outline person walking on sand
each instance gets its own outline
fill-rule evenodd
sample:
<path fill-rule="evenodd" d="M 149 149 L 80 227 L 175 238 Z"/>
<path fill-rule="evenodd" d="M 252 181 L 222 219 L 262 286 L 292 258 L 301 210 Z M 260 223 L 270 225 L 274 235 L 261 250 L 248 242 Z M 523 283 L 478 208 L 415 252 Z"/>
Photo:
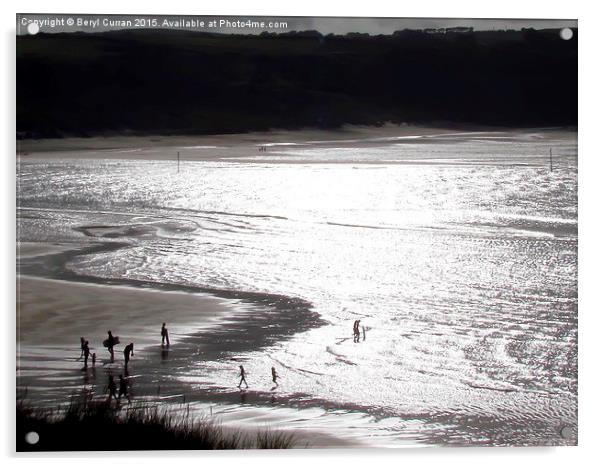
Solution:
<path fill-rule="evenodd" d="M 118 400 L 117 395 L 117 389 L 116 384 L 114 380 L 113 375 L 109 375 L 109 380 L 107 388 L 109 394 L 108 399 L 109 404 L 110 403 L 112 396 L 116 400 Z"/>
<path fill-rule="evenodd" d="M 359 328 L 360 320 L 356 320 L 354 323 L 353 331 L 354 337 L 354 341 L 355 343 L 359 342 L 360 337 L 360 333 Z"/>
<path fill-rule="evenodd" d="M 129 362 L 130 358 L 130 356 L 134 356 L 134 345 L 131 341 L 130 344 L 126 345 L 123 352 L 124 354 L 125 366 L 126 370 Z"/>
<path fill-rule="evenodd" d="M 119 399 L 123 396 L 128 399 L 128 403 L 131 403 L 128 393 L 128 386 L 127 381 L 123 376 L 121 373 L 119 376 L 119 386 L 118 399 Z"/>
<path fill-rule="evenodd" d="M 273 384 L 274 382 L 275 386 L 278 386 L 278 384 L 277 380 L 279 377 L 276 371 L 275 367 L 272 367 L 271 369 Z"/>
<path fill-rule="evenodd" d="M 248 385 L 246 379 L 246 374 L 243 366 L 241 365 L 239 366 L 240 370 L 240 382 L 238 386 L 238 388 L 241 388 L 242 383 L 244 382 L 247 389 L 248 387 Z"/>
<path fill-rule="evenodd" d="M 161 332 L 162 342 L 162 346 L 166 344 L 168 347 L 170 344 L 168 330 L 166 327 L 166 323 L 164 322 L 162 325 Z"/>
<path fill-rule="evenodd" d="M 116 340 L 111 331 L 109 329 L 108 333 L 108 337 L 106 341 L 106 345 L 109 352 L 111 356 L 111 362 L 114 362 L 114 347 L 116 343 Z"/>
<path fill-rule="evenodd" d="M 80 360 L 84 355 L 84 348 L 85 340 L 83 336 L 81 336 L 80 339 L 80 347 L 81 351 L 80 356 Z"/>
<path fill-rule="evenodd" d="M 84 359 L 84 367 L 87 367 L 88 365 L 88 359 L 90 355 L 89 343 L 88 341 L 84 341 L 82 348 Z"/>

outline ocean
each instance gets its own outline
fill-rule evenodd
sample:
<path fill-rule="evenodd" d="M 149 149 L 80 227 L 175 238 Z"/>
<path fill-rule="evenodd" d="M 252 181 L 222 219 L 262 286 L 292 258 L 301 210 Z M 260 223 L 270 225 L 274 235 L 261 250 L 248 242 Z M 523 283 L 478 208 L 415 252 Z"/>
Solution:
<path fill-rule="evenodd" d="M 280 339 L 269 336 L 281 321 L 268 319 L 245 329 L 262 344 L 227 350 L 228 357 L 192 360 L 174 375 L 194 389 L 216 393 L 236 392 L 236 367 L 243 360 L 252 389 L 272 393 L 271 366 L 281 375 L 276 392 L 287 402 L 270 409 L 300 412 L 321 409 L 336 432 L 336 416 L 342 413 L 363 418 L 362 430 L 387 439 L 387 443 L 518 445 L 576 444 L 577 432 L 577 144 L 575 131 L 521 130 L 375 138 L 367 140 L 294 141 L 262 144 L 230 157 L 227 135 L 222 144 L 181 148 L 142 147 L 133 150 L 96 152 L 93 157 L 50 155 L 20 157 L 18 165 L 17 219 L 19 241 L 83 245 L 113 245 L 84 254 L 73 254 L 60 270 L 43 270 L 38 274 L 71 280 L 80 277 L 164 286 L 175 285 L 238 299 L 245 292 L 284 315 L 305 308 L 313 317 L 293 319 Z M 248 409 L 249 403 L 228 401 L 228 410 Z M 181 152 L 181 163 L 154 154 Z M 360 340 L 355 343 L 351 327 L 360 319 Z M 198 161 L 193 157 L 199 150 L 209 155 Z M 24 273 L 37 275 L 31 265 Z"/>

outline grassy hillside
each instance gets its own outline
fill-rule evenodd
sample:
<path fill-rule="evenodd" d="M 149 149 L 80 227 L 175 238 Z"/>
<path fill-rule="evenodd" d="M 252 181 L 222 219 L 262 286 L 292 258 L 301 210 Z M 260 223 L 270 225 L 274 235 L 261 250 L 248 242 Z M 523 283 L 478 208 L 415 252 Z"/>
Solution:
<path fill-rule="evenodd" d="M 212 34 L 181 31 L 154 31 L 143 30 L 96 33 L 43 34 L 17 37 L 17 130 L 21 137 L 54 137 L 116 133 L 204 134 L 242 132 L 272 128 L 335 127 L 346 123 L 378 125 L 386 121 L 418 123 L 448 122 L 519 126 L 577 124 L 577 33 L 571 41 L 561 41 L 556 30 L 430 34 L 414 31 L 400 31 L 391 36 L 323 36 L 316 32 L 253 36 Z"/>

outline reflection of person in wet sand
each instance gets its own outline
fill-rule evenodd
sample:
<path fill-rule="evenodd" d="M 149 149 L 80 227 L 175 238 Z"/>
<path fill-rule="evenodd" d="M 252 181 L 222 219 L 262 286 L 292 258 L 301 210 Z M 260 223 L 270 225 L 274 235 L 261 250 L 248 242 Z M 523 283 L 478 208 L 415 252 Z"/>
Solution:
<path fill-rule="evenodd" d="M 128 389 L 127 380 L 120 373 L 119 378 L 119 390 L 118 399 L 119 399 L 123 396 L 128 399 L 128 403 L 131 403 L 131 401 L 128 394 Z"/>
<path fill-rule="evenodd" d="M 89 343 L 88 341 L 84 341 L 82 348 L 84 359 L 84 367 L 87 367 L 88 365 L 88 359 L 90 355 Z"/>
<path fill-rule="evenodd" d="M 129 357 L 134 355 L 134 345 L 135 344 L 131 343 L 127 345 L 126 346 L 123 351 L 124 355 L 125 367 L 127 368 L 130 359 L 131 358 Z"/>
<path fill-rule="evenodd" d="M 116 343 L 116 340 L 111 331 L 109 329 L 108 333 L 108 337 L 106 341 L 107 347 L 108 350 L 111 356 L 111 362 L 114 362 L 114 347 Z"/>
<path fill-rule="evenodd" d="M 244 381 L 246 388 L 248 388 L 248 385 L 246 379 L 246 374 L 243 366 L 241 365 L 239 366 L 240 370 L 240 382 L 238 386 L 239 389 Z"/>
<path fill-rule="evenodd" d="M 169 356 L 169 351 L 166 346 L 162 346 L 161 351 L 161 361 L 164 362 L 168 360 Z"/>
<path fill-rule="evenodd" d="M 276 372 L 275 367 L 272 367 L 271 369 L 273 384 L 274 382 L 275 386 L 278 386 L 278 384 L 277 380 L 279 377 Z"/>
<path fill-rule="evenodd" d="M 115 400 L 119 399 L 117 397 L 117 389 L 116 384 L 112 375 L 109 375 L 109 380 L 107 388 L 109 394 L 108 399 L 107 401 L 110 403 L 112 396 Z"/>
<path fill-rule="evenodd" d="M 170 344 L 168 330 L 166 327 L 166 323 L 164 323 L 162 324 L 161 333 L 162 341 L 162 345 L 166 345 L 169 346 Z"/>

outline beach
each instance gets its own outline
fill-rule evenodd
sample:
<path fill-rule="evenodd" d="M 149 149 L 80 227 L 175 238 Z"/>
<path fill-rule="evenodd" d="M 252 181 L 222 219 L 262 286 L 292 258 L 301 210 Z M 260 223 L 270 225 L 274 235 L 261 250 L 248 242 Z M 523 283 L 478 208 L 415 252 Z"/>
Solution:
<path fill-rule="evenodd" d="M 46 392 L 42 406 L 59 406 L 79 397 L 82 389 L 91 391 L 103 399 L 107 376 L 124 373 L 123 357 L 119 352 L 126 342 L 134 339 L 136 352 L 126 376 L 137 397 L 150 406 L 155 405 L 173 412 L 190 412 L 204 419 L 212 419 L 229 431 L 241 431 L 252 437 L 259 430 L 292 432 L 297 448 L 341 448 L 362 444 L 361 434 L 333 435 L 327 421 L 323 421 L 324 411 L 316 408 L 306 410 L 306 420 L 299 419 L 298 410 L 273 407 L 273 395 L 269 405 L 260 393 L 244 390 L 210 395 L 199 393 L 190 385 L 174 383 L 169 374 L 161 370 L 168 362 L 170 352 L 179 354 L 176 348 L 192 329 L 207 329 L 221 325 L 235 314 L 249 312 L 245 305 L 206 295 L 68 282 L 24 276 L 19 276 L 17 286 L 19 296 L 18 317 L 18 359 L 17 374 L 20 379 L 20 389 L 35 407 L 39 401 L 35 392 Z M 97 361 L 84 370 L 77 343 L 72 340 L 71 335 L 84 335 L 90 339 L 91 351 L 97 353 Z M 116 350 L 116 363 L 110 363 L 110 355 L 102 345 L 104 327 L 119 329 L 122 343 Z M 160 345 L 160 325 L 154 317 L 166 313 L 169 317 L 170 347 Z M 241 397 L 256 398 L 261 407 L 232 410 L 229 406 L 231 402 L 239 402 Z M 222 350 L 218 339 L 214 341 L 204 348 L 204 353 L 215 354 Z M 21 248 L 24 254 L 43 253 L 40 245 L 28 245 Z M 55 252 L 58 248 L 49 246 L 46 252 Z M 185 367 L 176 366 L 178 372 L 185 371 Z M 287 399 L 277 404 L 283 407 Z M 362 423 L 361 417 L 352 420 Z M 244 327 L 244 321 L 239 321 L 239 326 Z"/>
<path fill-rule="evenodd" d="M 576 132 L 559 128 L 457 130 L 390 125 L 380 128 L 347 128 L 341 131 L 289 131 L 196 137 L 122 137 L 29 141 L 19 143 L 17 291 L 18 389 L 39 406 L 58 406 L 84 388 L 103 398 L 107 376 L 124 373 L 122 345 L 133 341 L 136 349 L 127 374 L 136 400 L 217 416 L 228 426 L 254 429 L 266 426 L 297 432 L 313 446 L 522 445 L 575 444 L 577 411 L 576 346 L 576 253 L 577 249 Z M 97 355 L 96 367 L 84 368 L 78 346 L 82 335 Z M 113 364 L 101 344 L 110 329 L 122 339 Z M 248 370 L 249 391 L 237 389 L 239 364 Z M 357 344 L 352 341 L 351 326 L 359 318 L 364 336 Z M 161 322 L 170 330 L 171 347 L 161 347 Z M 270 377 L 271 366 L 282 376 L 276 388 Z M 566 438 L 559 433 L 569 425 L 573 434 Z"/>
<path fill-rule="evenodd" d="M 95 390 L 101 398 L 105 379 L 95 380 L 109 374 L 123 373 L 123 358 L 119 351 L 123 344 L 116 349 L 118 362 L 111 364 L 109 354 L 101 344 L 103 325 L 120 330 L 122 343 L 131 340 L 136 341 L 135 355 L 130 367 L 131 384 L 139 395 L 153 405 L 171 401 L 176 403 L 171 409 L 176 413 L 191 408 L 186 402 L 194 401 L 197 396 L 192 387 L 181 385 L 170 394 L 169 377 L 163 393 L 157 393 L 162 381 L 144 374 L 133 374 L 142 365 L 148 375 L 158 375 L 161 364 L 166 363 L 168 349 L 159 346 L 160 337 L 154 317 L 168 311 L 170 326 L 170 344 L 176 346 L 186 329 L 215 326 L 220 317 L 231 316 L 236 307 L 217 298 L 189 294 L 65 282 L 21 276 L 18 281 L 19 302 L 18 317 L 18 362 L 17 373 L 21 380 L 21 390 L 54 392 L 56 406 L 63 404 L 83 388 Z M 262 429 L 293 431 L 296 447 L 335 448 L 358 444 L 311 428 L 311 419 L 305 425 L 291 429 L 292 413 L 286 415 L 273 413 L 271 409 L 249 409 L 233 414 L 227 407 L 205 401 L 193 403 L 192 410 L 199 415 L 213 419 L 229 430 L 240 430 L 254 436 L 255 431 Z M 83 363 L 76 343 L 70 339 L 70 335 L 84 335 L 91 340 L 91 351 L 97 352 L 97 362 L 83 373 L 79 370 Z M 214 347 L 206 350 L 211 353 L 220 350 Z M 320 414 L 314 411 L 312 415 L 317 418 Z M 47 398 L 43 406 L 50 404 Z"/>

